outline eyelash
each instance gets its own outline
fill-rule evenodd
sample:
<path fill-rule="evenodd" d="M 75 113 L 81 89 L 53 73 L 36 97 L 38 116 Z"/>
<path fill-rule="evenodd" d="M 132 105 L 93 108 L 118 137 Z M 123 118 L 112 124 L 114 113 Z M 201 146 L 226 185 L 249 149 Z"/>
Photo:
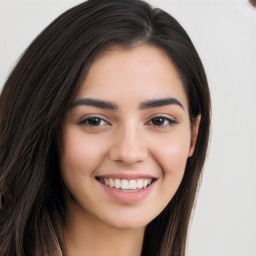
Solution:
<path fill-rule="evenodd" d="M 160 128 L 173 125 L 178 123 L 175 119 L 164 117 L 166 116 L 158 116 L 151 118 L 147 123 L 146 121 L 146 125 L 152 125 Z M 77 124 L 82 125 L 84 125 L 90 127 L 98 127 L 108 124 L 106 125 L 111 124 L 102 118 L 95 116 L 90 116 L 92 117 L 88 117 L 82 120 Z M 157 119 L 163 121 L 164 123 L 159 125 L 152 123 L 155 121 L 157 121 Z M 94 124 L 90 124 L 89 122 L 91 121 L 95 123 Z M 104 122 L 104 124 L 99 124 L 102 122 Z"/>
<path fill-rule="evenodd" d="M 84 119 L 83 119 L 77 124 L 82 125 L 83 125 L 91 127 L 98 127 L 103 126 L 98 124 L 95 125 L 89 124 L 89 122 L 95 120 L 93 121 L 99 120 L 97 121 L 103 122 L 101 121 L 105 122 L 104 126 L 106 124 L 110 124 L 102 118 L 95 116 L 90 116 L 92 117 L 88 117 Z"/>
<path fill-rule="evenodd" d="M 160 128 L 173 125 L 179 123 L 174 119 L 163 116 L 157 116 L 152 118 L 145 124 L 153 125 Z M 164 124 L 159 125 L 153 124 L 153 119 L 155 122 L 158 118 L 158 120 L 162 119 L 160 120 L 164 121 Z"/>

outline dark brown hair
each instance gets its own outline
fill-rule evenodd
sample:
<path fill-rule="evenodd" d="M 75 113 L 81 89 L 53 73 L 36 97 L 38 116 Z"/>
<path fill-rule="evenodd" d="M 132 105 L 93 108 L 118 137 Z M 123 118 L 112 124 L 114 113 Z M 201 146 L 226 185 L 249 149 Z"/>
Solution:
<path fill-rule="evenodd" d="M 64 250 L 63 239 L 61 235 L 65 216 L 64 186 L 59 171 L 58 153 L 61 146 L 61 133 L 64 118 L 94 58 L 112 46 L 116 45 L 126 48 L 134 47 L 139 44 L 149 44 L 163 49 L 173 62 L 181 78 L 188 97 L 191 122 L 201 113 L 201 120 L 197 142 L 193 156 L 188 159 L 184 176 L 178 191 L 167 206 L 158 217 L 148 224 L 145 232 L 142 256 L 154 256 L 185 255 L 185 249 L 189 220 L 194 203 L 207 150 L 210 122 L 210 96 L 205 73 L 199 57 L 188 35 L 174 18 L 162 10 L 152 8 L 145 2 L 138 0 L 89 0 L 67 11 L 50 24 L 32 43 L 24 53 L 4 85 L 0 98 L 0 185 L 3 204 L 0 214 L 0 256 L 9 256 L 52 255 L 57 245 L 51 235 L 53 229 L 56 234 L 62 248 Z"/>

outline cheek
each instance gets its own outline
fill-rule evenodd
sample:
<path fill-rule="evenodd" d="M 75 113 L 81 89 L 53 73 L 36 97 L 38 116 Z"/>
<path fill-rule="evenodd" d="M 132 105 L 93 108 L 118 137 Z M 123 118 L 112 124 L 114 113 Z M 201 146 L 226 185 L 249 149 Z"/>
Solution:
<path fill-rule="evenodd" d="M 162 173 L 159 178 L 158 189 L 154 196 L 155 196 L 155 200 L 154 207 L 156 210 L 155 214 L 158 215 L 166 206 L 172 199 L 181 183 L 184 173 L 186 165 L 189 152 L 190 142 L 190 133 L 189 129 L 180 132 L 176 131 L 172 133 L 167 134 L 163 136 L 159 136 L 156 143 L 152 144 L 151 153 L 155 161 L 158 165 Z"/>
<path fill-rule="evenodd" d="M 72 172 L 80 172 L 87 175 L 93 172 L 101 162 L 104 156 L 106 150 L 104 146 L 103 140 L 99 138 L 95 140 L 95 135 L 89 135 L 85 136 L 85 133 L 76 129 L 69 128 L 64 132 L 63 141 L 63 151 L 61 163 L 63 172 L 70 172 L 72 169 Z"/>
<path fill-rule="evenodd" d="M 154 151 L 153 153 L 158 163 L 161 167 L 163 171 L 164 176 L 167 175 L 177 176 L 178 177 L 183 176 L 188 156 L 189 156 L 190 142 L 190 132 L 189 130 L 186 132 L 180 132 L 174 133 L 170 135 L 164 136 L 162 138 L 158 139 L 158 143 L 155 144 Z"/>

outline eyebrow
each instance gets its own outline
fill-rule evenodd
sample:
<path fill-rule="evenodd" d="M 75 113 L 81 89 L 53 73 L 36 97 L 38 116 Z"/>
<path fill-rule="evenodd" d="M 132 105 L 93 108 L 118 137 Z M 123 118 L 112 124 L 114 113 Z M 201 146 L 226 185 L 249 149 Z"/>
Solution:
<path fill-rule="evenodd" d="M 116 110 L 118 109 L 118 106 L 114 103 L 106 101 L 99 100 L 97 99 L 86 98 L 82 99 L 79 99 L 75 101 L 72 105 L 72 107 L 74 107 L 82 105 L 92 106 L 103 109 Z"/>
<path fill-rule="evenodd" d="M 72 105 L 72 107 L 80 106 L 83 105 L 92 106 L 103 109 L 114 110 L 118 110 L 118 106 L 114 103 L 109 101 L 105 101 L 96 99 L 88 98 L 82 98 L 84 99 L 79 99 L 75 101 Z M 162 98 L 164 99 L 151 100 L 145 101 L 141 103 L 140 102 L 139 109 L 141 109 L 142 110 L 151 108 L 155 108 L 168 105 L 177 105 L 184 109 L 184 108 L 180 101 L 179 101 L 175 98 Z"/>
<path fill-rule="evenodd" d="M 156 108 L 159 107 L 169 105 L 177 105 L 181 107 L 183 110 L 184 108 L 180 101 L 179 101 L 175 98 L 163 98 L 165 99 L 152 100 L 146 101 L 141 103 L 140 105 L 140 109 Z"/>

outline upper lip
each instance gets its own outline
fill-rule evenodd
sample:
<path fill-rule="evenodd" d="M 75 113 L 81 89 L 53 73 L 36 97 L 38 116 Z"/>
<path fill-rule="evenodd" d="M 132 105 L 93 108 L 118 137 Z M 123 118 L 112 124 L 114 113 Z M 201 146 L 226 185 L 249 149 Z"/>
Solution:
<path fill-rule="evenodd" d="M 117 173 L 113 173 L 98 175 L 95 177 L 102 178 L 115 178 L 131 180 L 132 179 L 143 179 L 141 178 L 150 179 L 156 179 L 156 177 L 154 175 L 142 173 L 130 173 L 121 172 Z"/>

